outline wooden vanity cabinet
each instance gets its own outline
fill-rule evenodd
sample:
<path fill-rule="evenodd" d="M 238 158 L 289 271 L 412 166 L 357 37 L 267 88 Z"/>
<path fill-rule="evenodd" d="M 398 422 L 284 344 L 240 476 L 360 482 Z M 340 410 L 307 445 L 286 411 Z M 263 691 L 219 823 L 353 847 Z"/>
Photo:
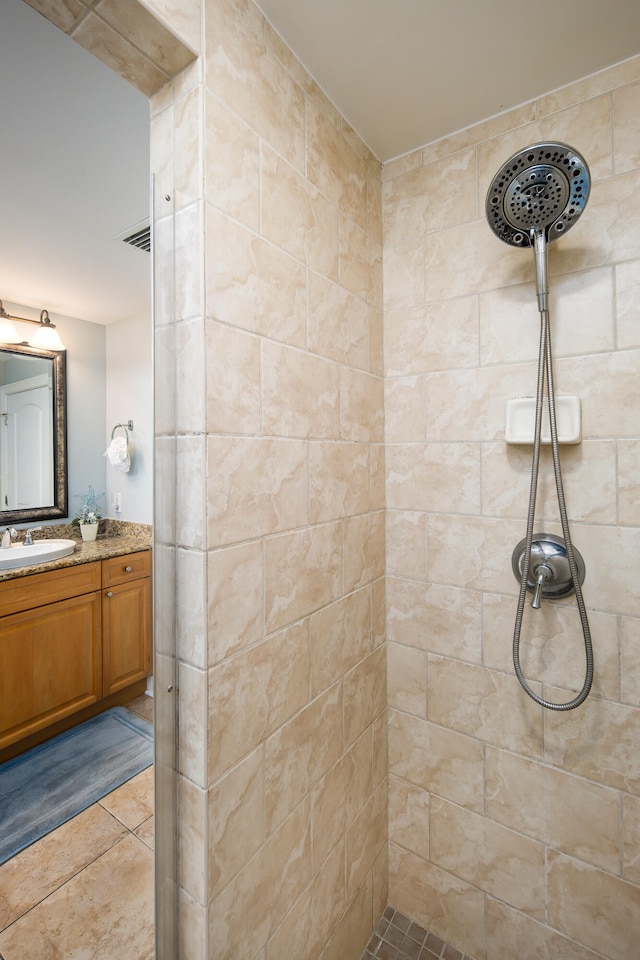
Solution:
<path fill-rule="evenodd" d="M 100 701 L 146 678 L 151 672 L 152 643 L 151 582 L 151 551 L 142 551 L 123 556 L 90 562 L 24 577 L 0 581 L 0 750 L 66 720 L 77 713 L 100 710 Z"/>
<path fill-rule="evenodd" d="M 133 554 L 102 561 L 103 681 L 103 697 L 114 693 L 151 674 L 151 555 L 149 551 Z"/>
<path fill-rule="evenodd" d="M 102 696 L 102 649 L 100 593 L 101 573 L 100 561 L 0 583 L 0 642 L 0 748 L 39 731 L 99 701 Z"/>

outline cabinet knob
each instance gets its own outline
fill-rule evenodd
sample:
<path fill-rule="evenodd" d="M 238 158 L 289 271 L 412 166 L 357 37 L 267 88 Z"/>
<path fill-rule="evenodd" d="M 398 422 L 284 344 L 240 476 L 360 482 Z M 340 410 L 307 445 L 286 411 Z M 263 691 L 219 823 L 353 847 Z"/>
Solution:
<path fill-rule="evenodd" d="M 128 565 L 124 567 L 124 572 L 128 573 L 132 572 L 132 567 Z"/>
<path fill-rule="evenodd" d="M 113 597 L 113 593 L 112 591 L 108 591 L 106 595 L 108 599 Z"/>

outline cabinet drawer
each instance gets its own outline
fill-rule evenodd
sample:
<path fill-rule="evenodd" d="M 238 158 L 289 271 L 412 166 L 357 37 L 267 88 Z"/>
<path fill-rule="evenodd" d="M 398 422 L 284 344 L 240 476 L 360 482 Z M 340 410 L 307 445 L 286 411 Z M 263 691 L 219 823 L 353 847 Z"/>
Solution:
<path fill-rule="evenodd" d="M 102 584 L 104 588 L 151 576 L 151 551 L 147 550 L 112 558 L 102 561 Z"/>
<path fill-rule="evenodd" d="M 101 563 L 96 561 L 62 568 L 52 571 L 30 575 L 0 582 L 0 616 L 8 615 L 99 590 L 101 585 Z"/>

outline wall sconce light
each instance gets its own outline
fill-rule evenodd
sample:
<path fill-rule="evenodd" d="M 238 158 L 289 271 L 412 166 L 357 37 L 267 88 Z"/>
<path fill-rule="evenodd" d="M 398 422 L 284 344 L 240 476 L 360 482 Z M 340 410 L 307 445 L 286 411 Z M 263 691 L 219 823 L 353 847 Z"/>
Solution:
<path fill-rule="evenodd" d="M 19 334 L 11 318 L 5 310 L 0 300 L 0 341 L 6 343 L 21 343 L 22 339 Z"/>
<path fill-rule="evenodd" d="M 30 343 L 32 346 L 50 350 L 62 350 L 66 349 L 62 342 L 55 326 L 50 319 L 47 310 L 42 310 L 40 316 L 39 327 Z"/>
<path fill-rule="evenodd" d="M 5 310 L 0 299 L 0 342 L 7 344 L 25 342 L 16 329 L 14 321 L 22 323 L 35 324 L 38 328 L 33 337 L 28 341 L 30 345 L 37 348 L 58 351 L 67 349 L 62 342 L 55 326 L 51 321 L 47 310 L 42 310 L 40 314 L 40 320 L 33 320 L 26 318 L 9 315 Z"/>

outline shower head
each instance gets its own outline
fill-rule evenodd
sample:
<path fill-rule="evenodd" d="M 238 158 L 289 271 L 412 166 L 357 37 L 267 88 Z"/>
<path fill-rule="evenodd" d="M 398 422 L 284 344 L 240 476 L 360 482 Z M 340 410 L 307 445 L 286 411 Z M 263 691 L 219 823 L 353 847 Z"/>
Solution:
<path fill-rule="evenodd" d="M 563 143 L 545 142 L 530 146 L 511 157 L 498 171 L 488 190 L 485 207 L 487 219 L 492 230 L 504 242 L 517 247 L 533 246 L 536 234 L 543 234 L 546 241 L 550 242 L 569 230 L 580 216 L 587 203 L 590 187 L 590 174 L 585 160 L 572 148 Z"/>
<path fill-rule="evenodd" d="M 559 142 L 544 142 L 530 146 L 511 157 L 500 169 L 490 185 L 485 204 L 486 215 L 491 229 L 505 243 L 521 248 L 534 247 L 537 297 L 540 311 L 546 310 L 548 289 L 547 244 L 569 230 L 580 216 L 586 205 L 590 189 L 590 174 L 586 162 L 573 148 Z"/>

